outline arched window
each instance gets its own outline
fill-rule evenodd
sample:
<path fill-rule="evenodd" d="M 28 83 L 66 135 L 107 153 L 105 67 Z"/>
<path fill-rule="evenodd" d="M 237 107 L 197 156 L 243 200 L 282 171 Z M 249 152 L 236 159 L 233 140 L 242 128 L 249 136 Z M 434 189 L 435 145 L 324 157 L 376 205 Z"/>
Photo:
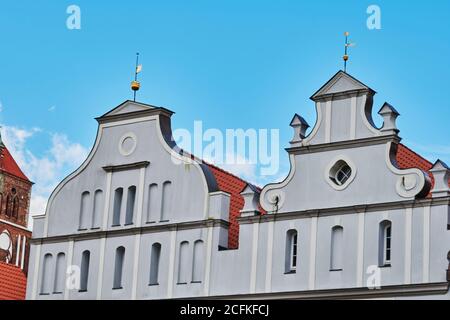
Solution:
<path fill-rule="evenodd" d="M 447 257 L 448 262 L 447 277 L 447 281 L 450 282 L 450 252 L 449 250 Z"/>
<path fill-rule="evenodd" d="M 79 223 L 79 230 L 85 230 L 88 228 L 89 222 L 89 208 L 90 196 L 90 192 L 86 191 L 82 193 L 81 198 L 80 210 Z"/>
<path fill-rule="evenodd" d="M 161 246 L 162 245 L 158 243 L 154 243 L 151 248 L 150 263 L 149 285 L 158 285 L 159 268 L 160 262 Z"/>
<path fill-rule="evenodd" d="M 172 195 L 172 184 L 169 180 L 163 183 L 162 192 L 161 214 L 160 221 L 168 221 L 171 213 Z"/>
<path fill-rule="evenodd" d="M 89 269 L 90 261 L 90 251 L 86 250 L 82 253 L 81 263 L 80 278 L 80 292 L 86 292 L 88 289 Z"/>
<path fill-rule="evenodd" d="M 297 265 L 298 259 L 297 260 L 298 250 L 298 234 L 296 230 L 292 229 L 292 230 L 287 231 L 286 238 L 285 271 L 287 273 L 295 273 L 297 269 Z"/>
<path fill-rule="evenodd" d="M 60 252 L 57 256 L 56 263 L 55 276 L 53 292 L 54 294 L 58 294 L 63 293 L 65 285 L 65 279 L 66 269 L 65 254 Z"/>
<path fill-rule="evenodd" d="M 160 217 L 159 218 L 160 206 L 160 201 L 158 201 L 158 185 L 156 184 L 153 184 L 149 185 L 148 193 L 147 212 L 147 222 L 153 222 L 157 221 Z"/>
<path fill-rule="evenodd" d="M 121 211 L 123 194 L 123 188 L 117 188 L 115 191 L 114 198 L 113 217 L 113 221 L 112 225 L 115 226 L 120 226 Z"/>
<path fill-rule="evenodd" d="M 3 212 L 3 195 L 4 194 L 0 193 L 0 214 L 4 213 Z"/>
<path fill-rule="evenodd" d="M 125 254 L 125 248 L 121 246 L 116 249 L 115 261 L 114 274 L 113 285 L 113 289 L 122 289 L 122 283 L 123 269 Z"/>
<path fill-rule="evenodd" d="M 16 196 L 13 198 L 12 209 L 12 217 L 16 219 L 18 218 L 19 203 L 19 199 L 18 196 Z"/>
<path fill-rule="evenodd" d="M 99 228 L 101 223 L 101 219 L 104 207 L 103 192 L 102 190 L 96 190 L 94 195 L 94 199 L 92 221 L 92 229 Z"/>
<path fill-rule="evenodd" d="M 9 193 L 6 199 L 6 216 L 11 217 L 12 213 L 12 205 L 11 196 Z"/>
<path fill-rule="evenodd" d="M 392 235 L 392 225 L 391 221 L 385 220 L 380 223 L 379 230 L 379 266 L 391 266 L 391 257 Z"/>
<path fill-rule="evenodd" d="M 50 294 L 53 270 L 52 271 L 53 258 L 52 254 L 49 253 L 44 256 L 42 267 L 41 278 L 41 285 L 40 294 L 45 295 L 46 295 Z"/>
<path fill-rule="evenodd" d="M 129 225 L 133 224 L 133 220 L 135 205 L 136 191 L 136 187 L 131 185 L 128 189 L 127 204 L 126 208 L 125 225 Z"/>
<path fill-rule="evenodd" d="M 338 271 L 343 269 L 343 231 L 344 231 L 343 227 L 339 226 L 336 226 L 332 228 L 331 237 L 331 241 L 330 264 L 330 270 L 333 271 Z"/>
<path fill-rule="evenodd" d="M 15 253 L 13 248 L 14 246 L 12 237 L 9 231 L 5 229 L 1 225 L 1 221 L 0 224 L 0 229 L 3 229 L 3 230 L 0 230 L 0 262 L 10 263 L 12 261 L 14 253 Z"/>
<path fill-rule="evenodd" d="M 178 276 L 178 284 L 187 284 L 188 280 L 188 268 L 189 248 L 189 244 L 186 240 L 180 244 L 179 255 Z"/>
<path fill-rule="evenodd" d="M 204 244 L 202 240 L 196 240 L 194 244 L 193 264 L 192 277 L 192 282 L 195 283 L 201 283 L 203 278 L 204 258 Z"/>

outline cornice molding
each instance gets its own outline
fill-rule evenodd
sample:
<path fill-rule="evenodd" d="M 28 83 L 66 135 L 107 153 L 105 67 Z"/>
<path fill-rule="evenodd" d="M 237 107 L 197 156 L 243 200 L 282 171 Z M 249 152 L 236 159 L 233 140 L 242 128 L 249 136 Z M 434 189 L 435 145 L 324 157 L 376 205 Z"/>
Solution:
<path fill-rule="evenodd" d="M 371 212 L 421 207 L 432 206 L 440 206 L 445 205 L 450 206 L 450 196 L 446 197 L 409 200 L 383 203 L 354 205 L 342 207 L 315 209 L 282 213 L 273 213 L 260 216 L 240 217 L 237 219 L 240 224 L 244 224 L 263 223 L 271 221 L 278 221 L 300 219 L 304 219 L 314 217 L 319 217 L 348 214 L 356 214 L 360 212 Z"/>
<path fill-rule="evenodd" d="M 301 154 L 314 153 L 326 151 L 353 148 L 384 144 L 391 142 L 399 144 L 401 142 L 401 138 L 396 135 L 384 135 L 380 136 L 351 140 L 339 141 L 328 143 L 313 145 L 304 145 L 285 149 L 288 153 L 298 155 L 296 154 Z"/>
<path fill-rule="evenodd" d="M 385 286 L 380 289 L 358 288 L 332 289 L 289 292 L 264 293 L 258 294 L 248 294 L 221 296 L 197 297 L 194 299 L 235 300 L 300 300 L 335 299 L 365 299 L 384 298 L 402 296 L 400 297 L 405 297 L 421 295 L 431 295 L 446 294 L 449 289 L 449 282 L 440 282 L 438 283 L 430 283 L 406 285 L 399 285 Z"/>
<path fill-rule="evenodd" d="M 115 165 L 107 166 L 103 167 L 103 170 L 107 172 L 114 172 L 130 170 L 135 169 L 146 168 L 151 163 L 148 161 L 141 161 L 143 162 L 129 163 L 131 164 Z"/>
<path fill-rule="evenodd" d="M 172 223 L 150 224 L 140 227 L 132 227 L 126 228 L 122 227 L 118 227 L 107 230 L 94 230 L 82 231 L 76 233 L 58 236 L 54 236 L 42 238 L 35 238 L 31 239 L 31 243 L 37 245 L 37 244 L 54 243 L 73 241 L 89 240 L 122 236 L 153 233 L 168 231 L 196 229 L 214 227 L 220 227 L 229 228 L 229 222 L 219 219 L 209 219 L 207 220 L 196 221 L 177 223 Z"/>
<path fill-rule="evenodd" d="M 148 116 L 162 115 L 165 116 L 170 117 L 175 113 L 167 109 L 159 107 L 156 108 L 131 112 L 120 114 L 109 115 L 96 118 L 97 122 L 100 124 L 125 120 L 136 119 Z"/>

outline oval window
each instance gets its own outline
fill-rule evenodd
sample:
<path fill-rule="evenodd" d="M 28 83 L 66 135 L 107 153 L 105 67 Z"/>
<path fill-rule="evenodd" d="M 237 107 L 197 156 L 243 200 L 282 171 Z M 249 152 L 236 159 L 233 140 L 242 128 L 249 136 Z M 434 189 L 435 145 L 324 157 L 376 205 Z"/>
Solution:
<path fill-rule="evenodd" d="M 331 169 L 329 175 L 330 179 L 338 186 L 342 186 L 351 178 L 352 174 L 352 170 L 350 166 L 344 161 L 340 159 Z"/>

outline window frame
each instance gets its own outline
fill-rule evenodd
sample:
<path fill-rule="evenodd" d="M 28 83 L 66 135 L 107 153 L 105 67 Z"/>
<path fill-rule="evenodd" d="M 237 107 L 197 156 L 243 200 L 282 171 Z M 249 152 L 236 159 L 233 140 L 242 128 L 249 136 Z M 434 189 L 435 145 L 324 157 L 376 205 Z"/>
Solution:
<path fill-rule="evenodd" d="M 291 274 L 295 273 L 298 269 L 298 262 L 299 264 L 298 255 L 298 231 L 295 229 L 291 229 L 286 232 L 286 238 L 285 261 L 285 274 Z"/>
<path fill-rule="evenodd" d="M 389 266 L 391 265 L 392 255 L 392 225 L 391 223 L 387 223 L 387 224 L 383 226 L 383 265 L 385 266 Z"/>
<path fill-rule="evenodd" d="M 334 175 L 333 181 L 339 186 L 342 186 L 350 179 L 352 174 L 352 170 L 350 166 L 346 163 L 344 163 L 337 169 Z M 339 174 L 342 173 L 343 175 L 343 179 L 339 179 Z M 348 173 L 343 169 L 345 169 L 348 168 L 349 172 Z"/>
<path fill-rule="evenodd" d="M 294 271 L 298 270 L 297 269 L 298 255 L 298 233 L 296 232 L 291 235 L 291 242 L 290 269 Z"/>
<path fill-rule="evenodd" d="M 113 276 L 113 285 L 112 289 L 115 290 L 122 290 L 123 288 L 123 279 L 124 271 L 126 248 L 123 246 L 119 246 L 115 251 L 114 271 Z"/>
<path fill-rule="evenodd" d="M 379 234 L 378 253 L 378 257 L 379 261 L 378 263 L 379 267 L 384 268 L 391 267 L 392 261 L 392 222 L 389 220 L 382 220 L 379 225 Z"/>
<path fill-rule="evenodd" d="M 89 250 L 84 250 L 82 253 L 81 258 L 80 279 L 80 286 L 79 291 L 80 293 L 87 292 L 88 292 L 89 286 L 90 261 L 91 255 L 91 254 Z"/>
<path fill-rule="evenodd" d="M 344 257 L 345 256 L 344 251 L 344 227 L 341 225 L 336 225 L 331 228 L 330 256 L 330 271 L 335 272 L 339 271 L 343 271 L 344 263 L 345 262 Z"/>
<path fill-rule="evenodd" d="M 357 168 L 353 162 L 350 158 L 344 155 L 339 155 L 334 158 L 328 165 L 325 169 L 324 173 L 324 177 L 326 181 L 334 190 L 338 191 L 342 191 L 346 189 L 353 182 L 357 175 Z M 337 179 L 337 176 L 343 171 L 346 177 L 345 181 Z M 348 166 L 350 171 L 343 170 Z"/>
<path fill-rule="evenodd" d="M 150 251 L 150 265 L 149 282 L 148 286 L 157 286 L 159 285 L 160 267 L 161 254 L 162 246 L 159 242 L 156 242 L 152 244 Z"/>

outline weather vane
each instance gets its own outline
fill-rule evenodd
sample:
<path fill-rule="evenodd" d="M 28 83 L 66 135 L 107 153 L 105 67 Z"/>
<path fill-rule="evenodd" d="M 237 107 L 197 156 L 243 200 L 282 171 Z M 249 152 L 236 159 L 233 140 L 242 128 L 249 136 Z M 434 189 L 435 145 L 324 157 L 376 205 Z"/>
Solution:
<path fill-rule="evenodd" d="M 345 53 L 343 57 L 344 63 L 344 72 L 348 71 L 347 70 L 347 61 L 349 60 L 348 49 L 350 47 L 355 46 L 355 44 L 354 43 L 350 43 L 348 38 L 350 34 L 349 32 L 346 32 L 344 33 L 345 37 Z"/>
<path fill-rule="evenodd" d="M 138 75 L 142 70 L 142 65 L 139 64 L 139 53 L 136 53 L 136 58 L 135 77 L 133 82 L 132 80 L 131 87 L 132 91 L 133 89 L 134 94 L 133 101 L 136 101 L 136 94 L 138 90 L 139 92 L 140 87 L 140 83 L 138 80 Z"/>

